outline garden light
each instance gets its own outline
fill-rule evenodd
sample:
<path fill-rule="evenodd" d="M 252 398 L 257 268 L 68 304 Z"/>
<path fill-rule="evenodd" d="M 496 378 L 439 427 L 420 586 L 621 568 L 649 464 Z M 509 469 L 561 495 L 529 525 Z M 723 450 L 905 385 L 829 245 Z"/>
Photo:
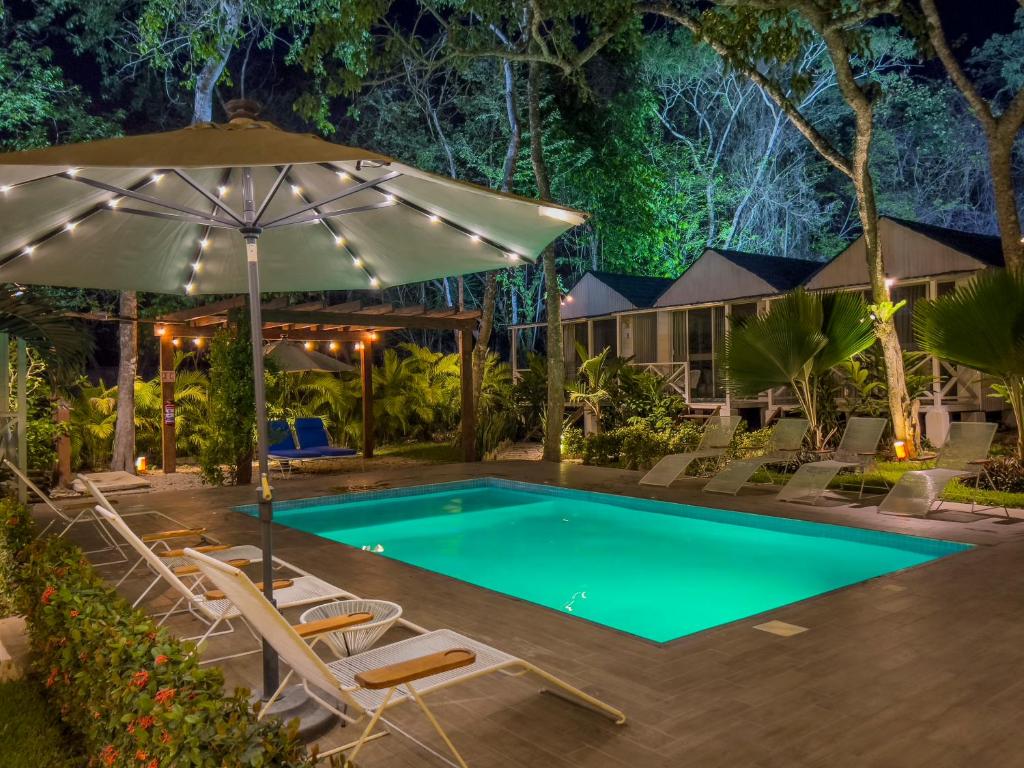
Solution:
<path fill-rule="evenodd" d="M 897 460 L 902 461 L 906 460 L 908 457 L 908 453 L 906 445 L 904 441 L 898 440 L 893 443 L 894 452 Z"/>

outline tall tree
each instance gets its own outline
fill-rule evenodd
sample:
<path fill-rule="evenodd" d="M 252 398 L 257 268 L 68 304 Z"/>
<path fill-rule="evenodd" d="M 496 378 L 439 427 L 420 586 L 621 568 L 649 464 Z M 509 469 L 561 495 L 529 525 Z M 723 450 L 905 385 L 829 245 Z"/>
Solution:
<path fill-rule="evenodd" d="M 117 382 L 116 422 L 111 461 L 111 469 L 135 473 L 135 399 L 134 394 L 138 363 L 138 304 L 136 291 L 125 291 L 120 294 L 119 313 L 122 319 L 118 327 L 118 340 L 119 360 Z"/>
<path fill-rule="evenodd" d="M 1008 96 L 1005 88 L 999 88 L 994 96 L 987 98 L 980 87 L 967 73 L 954 53 L 947 39 L 941 18 L 934 0 L 920 0 L 928 39 L 950 78 L 965 98 L 982 127 L 987 143 L 988 157 L 1004 260 L 1008 267 L 1015 269 L 1024 267 L 1024 248 L 1018 204 L 1018 193 L 1013 164 L 1014 145 L 1024 123 L 1024 82 L 1010 88 Z M 1019 0 L 1021 8 L 1017 15 L 1017 29 L 1008 39 L 1010 51 L 1024 43 L 1024 0 Z"/>
<path fill-rule="evenodd" d="M 917 406 L 908 393 L 902 351 L 893 317 L 896 310 L 891 301 L 879 233 L 875 184 L 871 169 L 871 148 L 875 133 L 875 108 L 884 91 L 877 79 L 865 76 L 860 68 L 869 57 L 871 32 L 866 25 L 899 10 L 900 0 L 865 0 L 837 3 L 827 0 L 716 0 L 714 7 L 702 13 L 687 12 L 669 3 L 641 5 L 643 11 L 675 20 L 703 40 L 764 91 L 783 111 L 789 120 L 827 162 L 851 181 L 854 189 L 865 248 L 875 321 L 875 330 L 884 355 L 890 415 L 896 437 L 915 447 L 919 444 Z M 838 90 L 853 117 L 853 134 L 845 151 L 807 118 L 799 105 L 763 62 L 790 62 L 814 35 L 824 43 L 833 68 Z"/>

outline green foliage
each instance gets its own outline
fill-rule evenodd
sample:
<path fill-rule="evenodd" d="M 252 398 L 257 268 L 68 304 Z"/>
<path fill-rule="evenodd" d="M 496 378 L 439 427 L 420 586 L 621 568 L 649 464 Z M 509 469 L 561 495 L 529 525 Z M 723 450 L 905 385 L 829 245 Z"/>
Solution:
<path fill-rule="evenodd" d="M 768 313 L 751 318 L 729 329 L 720 356 L 720 362 L 725 372 L 726 386 L 732 393 L 742 396 L 753 396 L 763 391 L 783 386 L 791 387 L 804 413 L 811 423 L 810 430 L 816 447 L 822 447 L 824 439 L 819 383 L 832 375 L 833 369 L 868 348 L 875 341 L 874 330 L 862 297 L 853 293 L 813 294 L 799 289 L 772 303 Z"/>
<path fill-rule="evenodd" d="M 108 588 L 74 545 L 64 539 L 36 539 L 28 510 L 7 499 L 0 503 L 0 546 L 12 554 L 17 564 L 13 578 L 18 608 L 27 618 L 33 654 L 33 670 L 45 683 L 46 697 L 63 721 L 82 741 L 87 752 L 109 766 L 164 768 L 174 765 L 213 768 L 255 768 L 272 765 L 282 768 L 309 768 L 311 764 L 293 731 L 287 731 L 274 721 L 256 721 L 246 690 L 223 696 L 223 674 L 215 668 L 201 668 L 194 647 L 175 638 Z"/>
<path fill-rule="evenodd" d="M 877 343 L 852 359 L 841 363 L 837 367 L 843 382 L 847 387 L 847 408 L 852 415 L 869 416 L 879 416 L 887 414 L 889 408 L 886 385 L 885 360 Z M 904 351 L 903 358 L 908 393 L 911 399 L 920 399 L 930 392 L 933 380 L 930 367 L 930 360 L 926 353 Z"/>
<path fill-rule="evenodd" d="M 583 430 L 578 427 L 567 427 L 563 430 L 561 446 L 563 457 L 573 459 L 582 458 L 584 453 L 585 441 Z"/>
<path fill-rule="evenodd" d="M 922 349 L 935 356 L 972 368 L 995 378 L 1000 387 L 998 391 L 1009 403 L 1019 425 L 1024 423 L 1024 271 L 1008 271 L 991 269 L 979 272 L 965 285 L 960 287 L 953 293 L 933 301 L 921 302 L 915 311 L 914 326 Z M 1024 458 L 1024 430 L 1018 430 L 1018 458 Z"/>
<path fill-rule="evenodd" d="M 252 349 L 247 318 L 244 313 L 238 313 L 232 326 L 219 332 L 213 337 L 210 347 L 210 376 L 207 429 L 199 457 L 201 470 L 204 481 L 221 485 L 227 480 L 222 466 L 227 465 L 232 480 L 240 485 L 249 482 L 255 443 L 255 404 L 253 390 Z"/>
<path fill-rule="evenodd" d="M 643 421 L 585 437 L 582 455 L 585 464 L 622 466 L 627 469 L 647 469 L 667 454 L 683 452 L 694 447 L 699 442 L 702 429 L 691 422 L 684 422 L 667 429 L 655 429 Z"/>
<path fill-rule="evenodd" d="M 622 366 L 610 389 L 610 405 L 605 411 L 605 426 L 612 427 L 641 422 L 656 430 L 667 429 L 680 422 L 680 416 L 688 410 L 685 400 L 680 394 L 669 389 L 665 379 L 652 371 L 633 366 Z"/>
<path fill-rule="evenodd" d="M 602 405 L 609 399 L 613 385 L 626 363 L 626 359 L 614 357 L 609 359 L 610 349 L 607 347 L 594 357 L 588 359 L 586 348 L 577 343 L 577 352 L 582 360 L 576 376 L 567 385 L 569 403 L 583 405 L 585 411 L 594 417 L 596 428 L 600 430 L 602 417 Z"/>
<path fill-rule="evenodd" d="M 84 768 L 86 760 L 45 700 L 38 684 L 33 680 L 0 682 L 0 755 L 4 756 L 4 768 Z"/>

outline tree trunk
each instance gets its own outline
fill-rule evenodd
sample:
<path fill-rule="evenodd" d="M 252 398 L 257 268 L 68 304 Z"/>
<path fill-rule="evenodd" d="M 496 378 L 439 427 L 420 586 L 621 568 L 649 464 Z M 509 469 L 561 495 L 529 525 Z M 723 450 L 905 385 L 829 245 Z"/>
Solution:
<path fill-rule="evenodd" d="M 872 115 L 857 114 L 857 135 L 855 139 L 852 169 L 859 216 L 861 221 L 873 303 L 881 306 L 891 301 L 890 292 L 886 280 L 883 254 L 879 237 L 878 216 L 872 179 L 868 165 L 872 132 Z M 910 398 L 907 388 L 902 350 L 893 317 L 876 316 L 875 331 L 882 349 L 885 363 L 886 385 L 890 413 L 895 439 L 904 441 L 911 456 L 917 455 L 920 438 L 916 416 L 917 408 Z"/>
<path fill-rule="evenodd" d="M 118 328 L 119 361 L 117 384 L 116 422 L 111 463 L 111 469 L 135 473 L 135 408 L 134 387 L 137 370 L 137 323 L 121 322 Z M 123 317 L 137 318 L 137 297 L 134 291 L 125 291 L 120 294 L 119 314 Z"/>
<path fill-rule="evenodd" d="M 565 377 L 560 316 L 561 297 L 555 259 L 555 245 L 549 245 L 542 254 L 546 288 L 547 332 L 547 405 L 543 457 L 544 461 L 561 462 L 561 437 L 565 403 L 564 382 Z M 545 201 L 551 201 L 550 184 L 542 146 L 542 121 L 540 111 L 540 63 L 534 61 L 529 64 L 528 88 L 529 106 L 528 112 L 532 163 L 539 195 Z"/>
<path fill-rule="evenodd" d="M 1014 181 L 1012 156 L 1015 134 L 1004 136 L 1005 131 L 986 131 L 990 169 L 992 179 L 997 217 L 1000 233 L 1004 258 L 1007 268 L 1018 269 L 1024 267 L 1024 245 L 1021 241 L 1021 225 L 1017 205 L 1017 199 Z"/>
<path fill-rule="evenodd" d="M 208 122 L 212 121 L 214 90 L 224 70 L 231 52 L 234 46 L 241 23 L 242 11 L 242 0 L 226 0 L 222 3 L 225 14 L 223 30 L 215 45 L 213 54 L 209 57 L 196 75 L 192 123 Z"/>
<path fill-rule="evenodd" d="M 484 368 L 490 339 L 493 329 L 497 290 L 497 272 L 490 272 L 484 276 L 484 291 L 481 309 L 482 313 L 480 330 L 476 346 L 473 351 L 473 376 L 475 401 L 479 406 Z M 515 97 L 514 75 L 511 63 L 505 59 L 502 63 L 503 72 L 506 113 L 510 131 L 502 173 L 501 192 L 510 192 L 521 142 L 521 133 Z"/>

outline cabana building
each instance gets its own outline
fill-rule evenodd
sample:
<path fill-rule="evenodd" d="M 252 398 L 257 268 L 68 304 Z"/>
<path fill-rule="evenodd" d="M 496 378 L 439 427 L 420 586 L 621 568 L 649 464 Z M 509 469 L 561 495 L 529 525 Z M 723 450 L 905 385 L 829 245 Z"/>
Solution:
<path fill-rule="evenodd" d="M 810 290 L 870 290 L 862 236 L 827 262 L 709 248 L 676 280 L 630 276 L 594 271 L 587 272 L 562 301 L 562 328 L 568 372 L 578 366 L 577 341 L 592 355 L 606 347 L 635 364 L 657 372 L 696 409 L 720 410 L 742 414 L 752 424 L 761 424 L 770 414 L 796 405 L 784 389 L 762 393 L 758 398 L 738 400 L 727 393 L 715 359 L 730 321 L 766 311 L 771 301 L 800 286 Z M 917 349 L 911 323 L 915 303 L 949 293 L 980 269 L 1004 266 L 999 238 L 957 231 L 884 216 L 880 222 L 880 237 L 894 301 L 908 302 L 896 315 L 897 329 L 905 350 Z M 1004 403 L 991 395 L 989 384 L 977 372 L 927 357 L 918 364 L 931 370 L 932 388 L 921 400 L 926 434 L 939 445 L 944 439 L 950 419 L 982 419 L 987 412 L 1004 411 Z M 543 331 L 543 324 L 513 325 L 513 369 L 524 367 L 527 336 Z"/>

